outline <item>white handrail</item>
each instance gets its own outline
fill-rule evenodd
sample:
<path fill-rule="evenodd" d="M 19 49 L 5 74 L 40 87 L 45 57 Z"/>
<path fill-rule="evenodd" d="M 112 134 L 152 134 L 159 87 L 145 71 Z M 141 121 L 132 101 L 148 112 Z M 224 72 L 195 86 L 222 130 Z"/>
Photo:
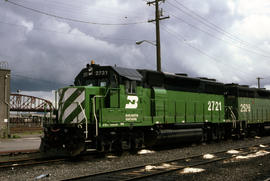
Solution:
<path fill-rule="evenodd" d="M 96 127 L 96 138 L 98 135 L 98 122 L 96 114 L 96 110 L 95 106 L 96 102 L 95 104 L 95 98 L 101 98 L 105 96 L 95 96 L 92 98 L 93 102 L 92 100 L 93 106 L 93 114 L 95 119 Z"/>
<path fill-rule="evenodd" d="M 105 98 L 107 95 L 110 89 L 111 90 L 113 89 L 109 88 L 105 94 L 104 96 L 98 95 L 97 95 L 92 98 L 93 102 L 92 100 L 93 106 L 93 112 L 96 125 L 96 138 L 98 135 L 98 120 L 96 114 L 96 109 L 95 105 L 96 105 L 95 99 L 98 98 Z M 117 87 L 116 89 L 118 89 Z"/>
<path fill-rule="evenodd" d="M 86 129 L 86 133 L 85 131 L 86 135 L 86 140 L 88 137 L 88 123 L 87 118 L 85 112 L 85 111 L 82 106 L 80 102 L 74 102 L 77 103 L 79 105 L 83 113 L 84 119 L 85 117 Z"/>

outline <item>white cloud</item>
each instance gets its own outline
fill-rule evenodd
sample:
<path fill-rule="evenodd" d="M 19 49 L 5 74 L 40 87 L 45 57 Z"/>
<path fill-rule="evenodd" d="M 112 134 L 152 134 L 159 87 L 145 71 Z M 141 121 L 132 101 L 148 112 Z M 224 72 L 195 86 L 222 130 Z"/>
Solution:
<path fill-rule="evenodd" d="M 241 20 L 235 23 L 235 27 L 234 27 L 231 29 L 238 31 L 236 32 L 241 32 L 241 36 L 242 36 L 249 39 L 249 41 L 252 40 L 256 42 L 266 40 L 268 39 L 269 41 L 270 33 L 269 31 L 268 31 L 270 27 L 270 17 L 265 15 L 253 15 L 253 14 L 247 16 Z"/>
<path fill-rule="evenodd" d="M 228 0 L 227 3 L 227 4 L 230 9 L 230 14 L 233 15 L 235 14 L 236 7 L 235 0 Z"/>
<path fill-rule="evenodd" d="M 248 4 L 246 0 L 238 0 L 237 2 L 236 0 L 237 8 L 237 12 L 242 15 L 244 16 L 252 14 L 264 14 L 264 13 L 268 14 L 269 12 L 270 6 L 270 2 L 268 0 L 250 1 L 249 0 Z"/>
<path fill-rule="evenodd" d="M 264 88 L 268 89 L 269 91 L 270 89 L 270 85 L 264 85 Z M 254 86 L 252 87 L 256 87 L 258 86 Z"/>
<path fill-rule="evenodd" d="M 28 32 L 32 31 L 34 24 L 33 26 L 33 22 L 29 22 L 24 20 L 21 22 L 22 25 L 26 27 L 27 31 Z"/>

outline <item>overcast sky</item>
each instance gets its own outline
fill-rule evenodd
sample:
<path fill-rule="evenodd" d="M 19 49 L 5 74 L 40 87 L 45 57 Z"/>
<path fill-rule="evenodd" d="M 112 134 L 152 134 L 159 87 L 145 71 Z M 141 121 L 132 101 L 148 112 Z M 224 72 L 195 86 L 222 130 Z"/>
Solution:
<path fill-rule="evenodd" d="M 156 58 L 155 47 L 150 44 L 144 43 L 136 46 L 135 41 L 144 40 L 155 41 L 155 24 L 146 22 L 154 17 L 154 7 L 146 4 L 147 0 L 20 0 L 11 0 L 7 2 L 0 0 L 0 61 L 7 61 L 12 72 L 11 79 L 12 92 L 20 89 L 25 93 L 39 96 L 50 99 L 53 97 L 52 90 L 72 84 L 75 76 L 83 67 L 93 59 L 100 65 L 115 65 L 131 68 L 137 68 L 156 69 Z M 170 15 L 170 19 L 162 20 L 161 25 L 161 42 L 162 68 L 163 72 L 185 73 L 193 77 L 205 77 L 214 78 L 221 82 L 245 84 L 256 86 L 257 82 L 256 77 L 263 77 L 262 86 L 270 87 L 270 0 L 264 0 L 248 1 L 244 0 L 168 0 L 161 4 L 164 16 Z"/>

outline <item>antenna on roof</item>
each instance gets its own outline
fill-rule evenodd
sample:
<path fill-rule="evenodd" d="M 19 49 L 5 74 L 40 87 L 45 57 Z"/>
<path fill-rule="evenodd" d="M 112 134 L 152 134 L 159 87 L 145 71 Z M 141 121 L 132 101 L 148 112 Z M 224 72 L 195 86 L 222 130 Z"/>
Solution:
<path fill-rule="evenodd" d="M 261 88 L 260 85 L 260 80 L 264 78 L 260 77 L 257 77 L 256 79 L 258 80 L 258 88 L 260 89 Z"/>

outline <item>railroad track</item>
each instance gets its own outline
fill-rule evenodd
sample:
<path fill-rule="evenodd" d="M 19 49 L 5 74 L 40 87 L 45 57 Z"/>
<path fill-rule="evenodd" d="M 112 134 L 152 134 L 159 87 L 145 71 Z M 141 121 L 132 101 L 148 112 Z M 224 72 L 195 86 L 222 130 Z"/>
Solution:
<path fill-rule="evenodd" d="M 74 158 L 74 157 L 70 157 L 66 156 L 67 157 L 60 156 L 62 157 L 50 156 L 45 156 L 41 154 L 38 152 L 32 152 L 34 153 L 38 153 L 37 155 L 25 158 L 13 158 L 6 160 L 4 160 L 0 161 L 0 169 L 11 168 L 27 166 L 38 165 L 50 163 L 59 162 L 70 161 L 74 161 Z M 86 153 L 81 155 L 75 158 L 78 159 L 88 158 L 88 159 L 92 158 L 92 159 L 98 154 L 95 152 L 88 152 Z M 32 153 L 31 151 L 30 153 Z"/>
<path fill-rule="evenodd" d="M 0 151 L 0 156 L 8 156 L 12 155 L 25 154 L 39 153 L 39 150 L 37 149 L 28 149 L 26 150 L 12 150 L 4 151 Z"/>
<path fill-rule="evenodd" d="M 0 161 L 0 169 L 11 168 L 26 166 L 31 166 L 43 164 L 50 163 L 65 161 L 68 159 L 66 158 L 47 158 L 41 157 L 39 158 L 30 158 L 20 159 L 5 161 Z"/>
<path fill-rule="evenodd" d="M 243 157 L 256 153 L 263 153 L 269 153 L 270 149 L 270 143 L 267 144 L 236 148 L 228 152 L 228 150 L 224 151 L 214 152 L 210 154 L 204 155 L 200 155 L 178 159 L 168 161 L 164 162 L 159 162 L 149 165 L 150 164 L 132 167 L 116 170 L 88 175 L 85 176 L 72 178 L 66 180 L 103 180 L 120 180 L 124 181 L 139 180 L 150 178 L 160 175 L 163 175 L 172 172 L 183 170 L 186 168 L 189 168 L 221 161 Z"/>
<path fill-rule="evenodd" d="M 0 154 L 0 166 L 4 164 L 4 163 L 17 161 L 18 160 L 25 160 L 33 158 L 41 158 L 42 156 L 39 150 L 33 149 L 31 150 L 17 150 L 5 151 L 1 151 Z"/>

